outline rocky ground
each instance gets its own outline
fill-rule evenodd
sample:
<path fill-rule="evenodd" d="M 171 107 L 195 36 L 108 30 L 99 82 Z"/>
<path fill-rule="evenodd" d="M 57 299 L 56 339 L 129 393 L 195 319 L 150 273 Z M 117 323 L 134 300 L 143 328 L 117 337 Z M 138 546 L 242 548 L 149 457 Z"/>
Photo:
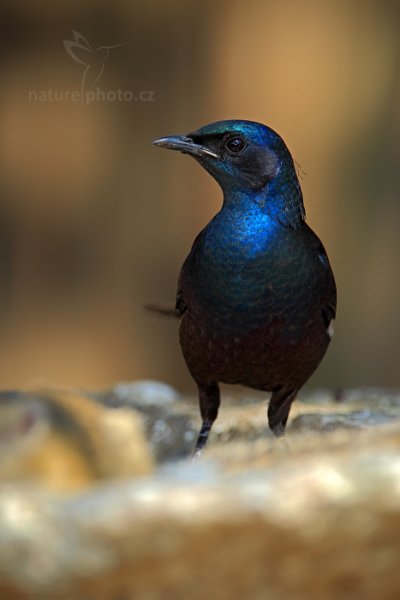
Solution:
<path fill-rule="evenodd" d="M 111 390 L 92 394 L 75 391 L 53 390 L 0 394 L 0 599 L 127 600 L 217 600 L 358 599 L 400 599 L 400 392 L 375 389 L 357 389 L 334 393 L 327 391 L 305 394 L 293 405 L 286 444 L 277 443 L 266 431 L 266 406 L 262 396 L 242 389 L 233 397 L 231 389 L 225 391 L 220 416 L 202 458 L 194 463 L 188 459 L 199 425 L 198 410 L 194 399 L 181 398 L 172 388 L 157 382 L 120 383 Z"/>

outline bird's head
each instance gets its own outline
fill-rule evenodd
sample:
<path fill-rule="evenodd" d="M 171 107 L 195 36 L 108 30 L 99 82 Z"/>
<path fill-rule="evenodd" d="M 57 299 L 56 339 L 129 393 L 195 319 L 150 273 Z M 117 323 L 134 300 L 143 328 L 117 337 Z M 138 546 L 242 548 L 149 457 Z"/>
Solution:
<path fill-rule="evenodd" d="M 192 155 L 219 183 L 223 189 L 235 188 L 243 190 L 262 190 L 284 170 L 295 170 L 290 153 L 281 137 L 269 127 L 255 122 L 240 120 L 228 120 L 210 124 L 184 136 L 173 136 L 161 138 L 154 141 L 155 145 L 183 152 Z"/>
<path fill-rule="evenodd" d="M 219 183 L 224 193 L 224 202 L 227 204 L 247 207 L 255 203 L 266 210 L 269 214 L 285 225 L 297 227 L 305 217 L 301 190 L 293 160 L 289 151 L 282 138 L 270 128 L 262 124 L 244 120 L 227 120 L 210 124 L 184 136 L 170 136 L 155 140 L 152 144 L 192 155 Z"/>

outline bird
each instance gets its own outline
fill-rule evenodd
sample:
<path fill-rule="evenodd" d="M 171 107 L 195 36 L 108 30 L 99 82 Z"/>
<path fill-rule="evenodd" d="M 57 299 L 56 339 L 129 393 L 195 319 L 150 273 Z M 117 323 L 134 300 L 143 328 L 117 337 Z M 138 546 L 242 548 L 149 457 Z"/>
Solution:
<path fill-rule="evenodd" d="M 194 456 L 200 455 L 206 444 L 220 406 L 220 383 L 241 385 L 271 393 L 267 412 L 269 428 L 278 439 L 284 436 L 290 408 L 299 391 L 320 363 L 332 339 L 337 299 L 335 279 L 323 244 L 306 222 L 302 192 L 292 156 L 281 136 L 268 126 L 248 120 L 225 120 L 209 124 L 188 134 L 163 137 L 152 141 L 155 146 L 178 151 L 191 156 L 217 181 L 223 192 L 222 207 L 195 239 L 179 275 L 175 306 L 171 308 L 154 306 L 150 308 L 162 313 L 174 315 L 180 319 L 179 337 L 181 347 L 189 372 L 197 385 L 202 423 L 194 449 Z"/>

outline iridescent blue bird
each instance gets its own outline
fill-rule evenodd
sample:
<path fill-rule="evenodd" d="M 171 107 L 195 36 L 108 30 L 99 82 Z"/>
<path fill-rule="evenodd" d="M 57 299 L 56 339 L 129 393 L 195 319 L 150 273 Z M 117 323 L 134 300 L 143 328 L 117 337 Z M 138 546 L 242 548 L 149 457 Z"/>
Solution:
<path fill-rule="evenodd" d="M 188 368 L 198 387 L 202 425 L 195 448 L 196 454 L 205 446 L 220 405 L 219 382 L 242 385 L 272 393 L 268 408 L 269 427 L 276 436 L 283 436 L 292 402 L 297 393 L 318 366 L 331 340 L 336 309 L 336 288 L 334 278 L 325 249 L 317 236 L 306 223 L 301 189 L 291 154 L 281 137 L 267 126 L 251 121 L 229 120 L 210 124 L 184 136 L 163 137 L 154 141 L 154 145 L 190 154 L 219 182 L 223 192 L 223 207 L 198 235 L 181 269 L 174 313 L 180 317 L 180 343 Z"/>

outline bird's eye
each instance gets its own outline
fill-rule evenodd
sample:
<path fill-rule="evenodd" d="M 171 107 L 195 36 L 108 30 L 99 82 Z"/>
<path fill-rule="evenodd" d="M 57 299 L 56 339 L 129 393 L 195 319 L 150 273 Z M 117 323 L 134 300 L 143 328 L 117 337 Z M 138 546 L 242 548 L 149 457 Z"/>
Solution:
<path fill-rule="evenodd" d="M 226 141 L 225 146 L 227 148 L 229 152 L 234 153 L 238 153 L 242 151 L 246 145 L 245 141 L 240 137 L 231 137 Z"/>

